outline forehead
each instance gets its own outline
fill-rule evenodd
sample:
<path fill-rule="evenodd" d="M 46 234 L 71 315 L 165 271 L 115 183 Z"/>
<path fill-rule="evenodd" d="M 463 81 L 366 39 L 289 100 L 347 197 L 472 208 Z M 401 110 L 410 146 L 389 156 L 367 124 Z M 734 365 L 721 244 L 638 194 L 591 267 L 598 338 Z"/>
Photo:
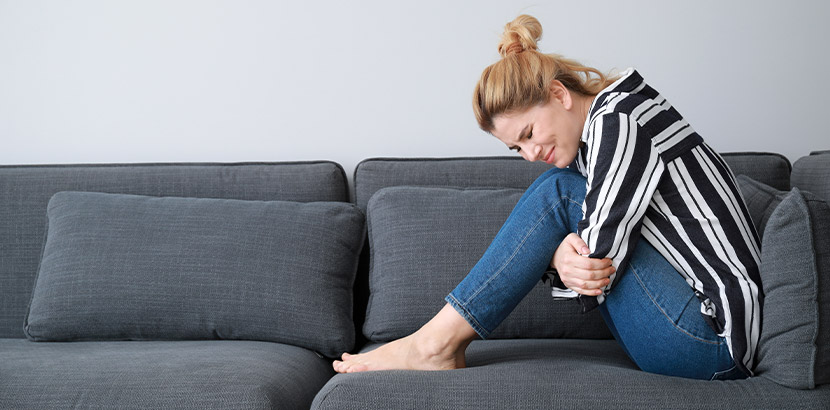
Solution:
<path fill-rule="evenodd" d="M 513 112 L 503 113 L 493 117 L 493 123 L 494 127 L 491 134 L 503 142 L 512 142 L 518 139 L 523 129 L 529 124 L 533 117 L 532 113 L 533 109 L 529 109 L 519 112 Z"/>

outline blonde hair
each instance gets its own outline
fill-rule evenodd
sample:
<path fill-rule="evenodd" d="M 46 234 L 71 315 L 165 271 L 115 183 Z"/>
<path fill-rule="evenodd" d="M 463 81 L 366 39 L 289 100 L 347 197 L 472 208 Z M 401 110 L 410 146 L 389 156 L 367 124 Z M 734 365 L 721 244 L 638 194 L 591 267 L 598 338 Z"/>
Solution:
<path fill-rule="evenodd" d="M 616 80 L 594 68 L 585 66 L 576 61 L 565 58 L 560 55 L 539 53 L 537 44 L 542 34 L 542 27 L 537 19 L 528 15 L 521 15 L 506 25 L 498 49 L 502 59 L 485 68 L 475 88 L 473 98 L 473 106 L 476 118 L 482 130 L 491 133 L 494 127 L 493 117 L 504 113 L 522 111 L 549 101 L 549 86 L 555 80 L 560 81 L 569 91 L 588 96 L 597 95 L 600 91 Z"/>

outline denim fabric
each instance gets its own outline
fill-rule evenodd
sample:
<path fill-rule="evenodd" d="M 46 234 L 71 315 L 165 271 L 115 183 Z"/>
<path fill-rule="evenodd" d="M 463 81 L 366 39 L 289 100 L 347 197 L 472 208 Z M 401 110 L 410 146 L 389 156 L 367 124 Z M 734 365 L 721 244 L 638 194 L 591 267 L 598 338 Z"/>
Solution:
<path fill-rule="evenodd" d="M 371 295 L 363 328 L 365 336 L 373 342 L 386 342 L 403 337 L 416 331 L 442 308 L 444 298 L 464 277 L 477 262 L 525 191 L 521 189 L 450 188 L 398 186 L 380 189 L 371 197 L 367 209 L 367 216 L 371 255 L 370 282 Z M 577 303 L 560 303 L 551 297 L 550 287 L 540 281 L 488 338 L 573 338 L 580 339 L 613 338 L 598 311 L 580 316 L 581 306 Z"/>
<path fill-rule="evenodd" d="M 640 241 L 627 268 L 616 286 L 608 295 L 600 310 L 610 329 L 628 355 L 642 369 L 649 372 L 698 379 L 743 378 L 743 374 L 732 371 L 734 364 L 725 341 L 710 328 L 699 312 L 700 303 L 693 290 L 666 260 L 645 241 Z M 464 280 L 446 297 L 446 301 L 462 315 L 481 337 L 486 338 L 541 278 L 559 244 L 568 234 L 577 230 L 577 223 L 582 217 L 582 206 L 587 182 L 581 174 L 569 169 L 551 169 L 538 178 L 526 191 L 486 252 Z"/>
<path fill-rule="evenodd" d="M 719 336 L 706 322 L 700 312 L 700 301 L 693 290 L 668 262 L 648 242 L 641 240 L 635 249 L 628 267 L 618 283 L 599 308 L 612 333 L 628 355 L 641 369 L 648 372 L 688 378 L 720 380 L 744 378 L 743 373 L 736 367 L 724 338 Z"/>

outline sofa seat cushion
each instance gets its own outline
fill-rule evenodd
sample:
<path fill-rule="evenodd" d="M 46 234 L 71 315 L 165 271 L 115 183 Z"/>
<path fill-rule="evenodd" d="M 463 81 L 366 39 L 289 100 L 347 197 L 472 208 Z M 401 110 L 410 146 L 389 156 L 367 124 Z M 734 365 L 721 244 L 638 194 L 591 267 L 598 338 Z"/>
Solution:
<path fill-rule="evenodd" d="M 523 408 L 534 409 L 567 408 L 776 408 L 823 409 L 830 400 L 830 386 L 822 386 L 814 390 L 799 390 L 786 388 L 764 378 L 759 377 L 735 381 L 703 381 L 651 374 L 638 370 L 614 340 L 542 339 L 474 341 L 467 350 L 468 368 L 441 372 L 415 371 L 392 371 L 340 374 L 332 378 L 315 398 L 312 409 L 422 409 L 442 408 L 465 409 L 502 409 Z"/>
<path fill-rule="evenodd" d="M 247 341 L 102 342 L 38 343 L 22 339 L 0 339 L 0 408 L 192 408 L 196 409 L 219 408 L 235 409 L 246 408 L 264 408 L 307 409 L 316 393 L 333 374 L 330 363 L 309 350 L 284 344 Z"/>

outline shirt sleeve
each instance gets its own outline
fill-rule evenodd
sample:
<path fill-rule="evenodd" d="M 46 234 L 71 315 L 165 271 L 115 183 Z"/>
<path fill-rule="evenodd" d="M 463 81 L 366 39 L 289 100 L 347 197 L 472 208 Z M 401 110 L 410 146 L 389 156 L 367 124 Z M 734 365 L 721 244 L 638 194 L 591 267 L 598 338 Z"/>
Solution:
<path fill-rule="evenodd" d="M 641 128 L 635 119 L 624 113 L 609 113 L 598 117 L 589 124 L 586 196 L 583 205 L 583 218 L 578 224 L 578 233 L 591 251 L 590 258 L 610 258 L 618 273 L 624 270 L 640 236 L 640 230 L 645 212 L 665 170 L 665 165 L 647 132 Z M 603 294 L 599 296 L 578 295 L 584 311 L 590 311 L 602 303 L 619 278 L 616 273 L 610 276 L 611 281 L 603 290 Z"/>

